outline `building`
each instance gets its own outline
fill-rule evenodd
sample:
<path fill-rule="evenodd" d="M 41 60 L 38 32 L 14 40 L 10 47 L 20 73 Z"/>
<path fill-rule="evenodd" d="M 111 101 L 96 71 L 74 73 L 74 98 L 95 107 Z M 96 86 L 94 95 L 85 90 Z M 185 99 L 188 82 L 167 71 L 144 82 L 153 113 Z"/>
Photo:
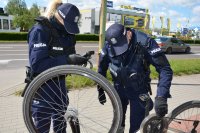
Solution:
<path fill-rule="evenodd" d="M 20 30 L 20 28 L 15 28 L 13 25 L 13 16 L 11 15 L 9 15 L 5 13 L 4 12 L 3 8 L 0 8 L 0 32 L 19 32 Z"/>
<path fill-rule="evenodd" d="M 119 9 L 107 8 L 107 23 L 120 23 L 128 27 L 134 28 L 137 29 L 149 29 L 150 21 L 150 16 L 148 12 L 148 9 L 145 9 L 128 6 L 121 6 Z M 79 27 L 80 29 L 80 33 L 83 34 L 87 33 L 90 34 L 98 34 L 100 29 L 100 8 L 92 8 L 94 9 L 90 9 L 80 10 L 81 14 L 81 18 Z"/>

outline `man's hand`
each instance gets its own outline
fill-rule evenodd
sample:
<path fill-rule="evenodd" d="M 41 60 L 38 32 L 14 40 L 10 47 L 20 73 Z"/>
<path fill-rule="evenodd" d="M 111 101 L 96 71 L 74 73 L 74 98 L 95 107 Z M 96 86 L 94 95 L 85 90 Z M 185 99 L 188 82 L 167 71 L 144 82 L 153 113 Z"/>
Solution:
<path fill-rule="evenodd" d="M 168 112 L 168 108 L 167 99 L 162 97 L 156 97 L 155 100 L 155 111 L 158 117 L 164 117 Z"/>
<path fill-rule="evenodd" d="M 97 84 L 98 96 L 99 101 L 103 106 L 104 104 L 105 102 L 106 104 L 106 98 L 104 90 L 98 85 Z"/>

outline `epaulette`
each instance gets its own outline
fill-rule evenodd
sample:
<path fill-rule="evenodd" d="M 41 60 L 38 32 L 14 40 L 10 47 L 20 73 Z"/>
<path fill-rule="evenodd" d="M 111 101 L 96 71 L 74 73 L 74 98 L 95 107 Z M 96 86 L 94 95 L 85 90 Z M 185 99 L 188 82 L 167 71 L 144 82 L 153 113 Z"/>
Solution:
<path fill-rule="evenodd" d="M 40 16 L 34 19 L 34 20 L 40 24 L 45 26 L 48 27 L 49 31 L 50 29 L 50 34 L 55 37 L 58 37 L 59 36 L 56 29 L 52 26 L 48 19 L 49 18 L 47 18 L 43 16 Z"/>
<path fill-rule="evenodd" d="M 137 38 L 137 42 L 141 44 L 139 45 L 141 45 L 146 48 L 150 47 L 149 46 L 149 40 L 152 38 L 148 37 L 150 36 L 140 31 L 135 31 L 136 36 Z"/>

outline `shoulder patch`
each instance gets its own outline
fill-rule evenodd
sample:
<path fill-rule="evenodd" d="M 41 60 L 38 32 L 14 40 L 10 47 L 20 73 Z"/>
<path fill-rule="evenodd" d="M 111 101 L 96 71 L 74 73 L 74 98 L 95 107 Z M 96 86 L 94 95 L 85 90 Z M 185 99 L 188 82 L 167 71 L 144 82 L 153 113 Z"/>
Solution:
<path fill-rule="evenodd" d="M 142 46 L 147 47 L 148 43 L 150 37 L 146 34 L 140 31 L 136 31 L 137 42 L 141 44 Z"/>
<path fill-rule="evenodd" d="M 152 53 L 150 54 L 154 54 L 157 53 L 161 51 L 161 48 L 157 48 L 155 49 L 154 49 L 150 51 Z"/>
<path fill-rule="evenodd" d="M 34 48 L 46 47 L 47 45 L 44 43 L 36 43 L 38 44 L 34 44 Z"/>

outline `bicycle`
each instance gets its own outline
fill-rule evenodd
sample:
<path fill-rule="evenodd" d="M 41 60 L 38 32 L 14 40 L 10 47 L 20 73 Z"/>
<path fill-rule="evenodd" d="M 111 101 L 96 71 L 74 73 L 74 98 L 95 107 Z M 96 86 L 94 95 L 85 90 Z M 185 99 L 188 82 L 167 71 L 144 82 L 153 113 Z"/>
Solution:
<path fill-rule="evenodd" d="M 174 110 L 165 117 L 163 118 L 159 118 L 154 114 L 152 114 L 146 117 L 143 121 L 140 128 L 140 132 L 143 133 L 199 133 L 200 131 L 200 100 L 193 100 L 184 103 L 175 108 Z"/>
<path fill-rule="evenodd" d="M 32 106 L 33 102 L 42 102 L 50 106 L 47 108 L 53 110 L 56 112 L 64 112 L 55 114 L 65 118 L 62 122 L 68 122 L 70 126 L 67 126 L 67 133 L 82 133 L 86 132 L 95 133 L 95 132 L 104 133 L 108 132 L 111 133 L 116 133 L 121 126 L 122 114 L 122 110 L 121 103 L 119 97 L 117 93 L 109 81 L 105 78 L 91 69 L 85 68 L 89 64 L 92 69 L 92 64 L 89 60 L 94 52 L 89 52 L 83 56 L 77 56 L 70 59 L 71 61 L 76 60 L 83 61 L 84 59 L 85 63 L 83 64 L 78 64 L 82 66 L 72 65 L 64 65 L 51 68 L 43 72 L 33 79 L 28 86 L 26 91 L 24 95 L 23 104 L 23 117 L 27 128 L 29 132 L 33 133 L 37 133 L 37 129 L 32 115 Z M 53 93 L 54 91 L 48 83 L 53 82 L 54 88 L 58 89 L 55 94 L 57 99 L 63 100 L 62 93 L 60 90 L 59 81 L 64 77 L 68 90 L 68 96 L 67 100 L 68 104 L 63 103 L 62 105 L 57 105 L 59 109 L 54 108 L 53 98 L 51 98 L 51 102 L 44 99 L 38 92 L 41 91 L 45 92 L 45 89 L 43 89 L 43 85 L 46 85 Z M 98 100 L 98 92 L 95 86 L 100 85 L 104 90 L 106 94 L 107 102 L 103 105 L 100 104 Z M 68 109 L 66 111 L 62 111 L 66 108 Z M 41 113 L 48 113 L 46 112 L 38 112 Z M 62 94 L 57 94 L 59 92 Z M 47 96 L 49 95 L 45 93 Z M 81 80 L 83 83 L 82 85 Z"/>

